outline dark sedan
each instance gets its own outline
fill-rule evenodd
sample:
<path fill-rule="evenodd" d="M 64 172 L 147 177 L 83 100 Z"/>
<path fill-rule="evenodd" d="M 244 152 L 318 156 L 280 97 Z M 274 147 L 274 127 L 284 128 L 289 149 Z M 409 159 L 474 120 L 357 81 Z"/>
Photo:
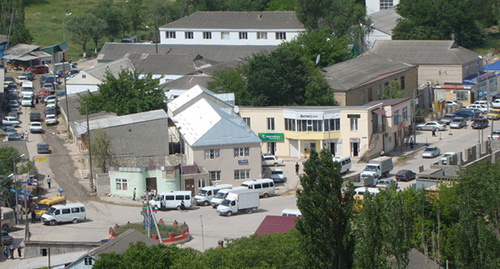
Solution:
<path fill-rule="evenodd" d="M 7 231 L 2 230 L 1 233 L 2 231 L 2 237 L 3 245 L 11 245 L 13 242 L 14 241 L 13 237 L 9 235 Z"/>
<path fill-rule="evenodd" d="M 40 122 L 42 121 L 42 117 L 40 112 L 30 112 L 30 121 L 31 121 L 34 122 L 32 121 Z"/>
<path fill-rule="evenodd" d="M 48 144 L 46 143 L 41 143 L 37 144 L 37 154 L 50 154 L 51 152 L 51 151 Z"/>
<path fill-rule="evenodd" d="M 401 181 L 408 181 L 412 180 L 416 178 L 416 173 L 410 170 L 405 169 L 397 172 L 396 177 L 395 175 L 396 180 Z"/>

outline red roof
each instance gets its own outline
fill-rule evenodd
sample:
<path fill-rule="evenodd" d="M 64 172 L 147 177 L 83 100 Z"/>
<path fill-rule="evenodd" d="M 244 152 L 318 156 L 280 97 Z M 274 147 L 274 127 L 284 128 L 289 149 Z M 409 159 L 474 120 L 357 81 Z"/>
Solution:
<path fill-rule="evenodd" d="M 295 227 L 295 221 L 296 217 L 290 216 L 273 216 L 269 215 L 265 217 L 265 218 L 262 222 L 258 228 L 255 233 L 258 234 L 284 233 L 290 230 Z"/>

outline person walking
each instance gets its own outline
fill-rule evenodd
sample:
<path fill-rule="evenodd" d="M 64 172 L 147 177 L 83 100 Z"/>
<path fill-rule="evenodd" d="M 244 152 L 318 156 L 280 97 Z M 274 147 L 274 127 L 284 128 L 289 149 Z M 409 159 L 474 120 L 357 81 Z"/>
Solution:
<path fill-rule="evenodd" d="M 59 196 L 61 196 L 62 198 L 63 194 L 62 196 L 63 191 L 62 188 L 59 188 L 58 192 L 59 190 Z"/>
<path fill-rule="evenodd" d="M 298 162 L 296 162 L 295 169 L 297 175 L 299 175 L 299 172 L 300 166 Z"/>
<path fill-rule="evenodd" d="M 433 128 L 432 133 L 432 137 L 436 137 L 436 128 Z"/>
<path fill-rule="evenodd" d="M 18 245 L 17 250 L 19 259 L 23 258 L 22 257 L 21 252 L 22 254 L 22 246 L 20 245 Z"/>
<path fill-rule="evenodd" d="M 13 245 L 11 244 L 9 247 L 11 258 L 12 259 L 14 259 L 14 249 L 15 249 Z"/>
<path fill-rule="evenodd" d="M 51 178 L 49 174 L 47 177 L 47 182 L 49 190 L 51 187 Z"/>
<path fill-rule="evenodd" d="M 136 195 L 136 188 L 134 188 L 133 191 L 133 199 L 131 200 L 135 201 Z"/>
<path fill-rule="evenodd" d="M 409 142 L 411 150 L 412 149 L 414 148 L 414 142 L 413 137 L 411 137 Z"/>
<path fill-rule="evenodd" d="M 35 209 L 32 209 L 31 212 L 31 223 L 36 223 L 36 216 Z"/>

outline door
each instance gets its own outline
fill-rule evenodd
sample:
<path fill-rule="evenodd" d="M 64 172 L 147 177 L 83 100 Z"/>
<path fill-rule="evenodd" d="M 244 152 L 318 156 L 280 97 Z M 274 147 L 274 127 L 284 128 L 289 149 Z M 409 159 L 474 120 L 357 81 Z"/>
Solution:
<path fill-rule="evenodd" d="M 157 190 L 157 184 L 156 177 L 152 177 L 154 178 L 146 178 L 146 188 L 147 190 L 151 190 L 153 189 Z"/>
<path fill-rule="evenodd" d="M 267 145 L 267 149 L 268 153 L 272 154 L 270 155 L 275 155 L 276 151 L 276 142 L 268 142 Z"/>
<path fill-rule="evenodd" d="M 354 157 L 358 157 L 359 155 L 359 142 L 351 142 L 351 156 Z"/>
<path fill-rule="evenodd" d="M 293 157 L 298 157 L 300 156 L 299 145 L 298 140 L 290 140 L 289 142 L 289 146 L 290 156 Z"/>
<path fill-rule="evenodd" d="M 335 150 L 336 146 L 335 143 L 331 142 L 329 144 L 329 148 L 332 155 L 333 156 L 335 156 Z"/>
<path fill-rule="evenodd" d="M 184 190 L 189 191 L 191 191 L 192 196 L 196 195 L 195 194 L 195 190 L 194 179 L 185 179 L 185 181 Z"/>

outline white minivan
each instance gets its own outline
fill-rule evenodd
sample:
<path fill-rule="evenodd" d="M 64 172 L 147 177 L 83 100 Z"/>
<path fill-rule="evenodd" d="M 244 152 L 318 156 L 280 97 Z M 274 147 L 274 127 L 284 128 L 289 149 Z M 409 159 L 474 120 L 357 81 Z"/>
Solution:
<path fill-rule="evenodd" d="M 259 196 L 266 198 L 274 194 L 275 192 L 275 188 L 274 181 L 271 179 L 258 179 L 256 180 L 251 180 L 243 182 L 241 186 L 246 187 L 249 189 L 255 190 L 259 192 Z"/>
<path fill-rule="evenodd" d="M 218 192 L 219 190 L 226 189 L 231 189 L 234 187 L 230 184 L 220 184 L 220 185 L 204 187 L 200 189 L 198 193 L 194 198 L 196 205 L 201 205 L 208 206 L 213 198 Z"/>
<path fill-rule="evenodd" d="M 181 205 L 183 201 L 185 208 L 189 208 L 192 206 L 191 197 L 191 191 L 172 191 L 167 193 L 161 193 L 153 200 L 149 202 L 151 206 L 154 206 L 160 210 L 175 209 L 181 210 Z"/>
<path fill-rule="evenodd" d="M 240 189 L 247 189 L 247 187 L 234 187 L 236 188 L 228 189 L 223 189 L 219 190 L 211 200 L 211 203 L 213 208 L 217 208 L 227 196 L 229 192 Z"/>
<path fill-rule="evenodd" d="M 86 219 L 86 214 L 85 205 L 80 203 L 73 203 L 75 204 L 58 205 L 52 206 L 40 217 L 44 224 L 50 224 L 52 227 L 58 223 L 70 222 L 77 223 L 81 221 Z"/>
<path fill-rule="evenodd" d="M 348 173 L 351 168 L 351 158 L 348 156 L 342 157 L 344 156 L 336 156 L 338 157 L 334 157 L 333 160 L 334 162 L 338 162 L 340 165 L 341 166 L 340 173 Z"/>

